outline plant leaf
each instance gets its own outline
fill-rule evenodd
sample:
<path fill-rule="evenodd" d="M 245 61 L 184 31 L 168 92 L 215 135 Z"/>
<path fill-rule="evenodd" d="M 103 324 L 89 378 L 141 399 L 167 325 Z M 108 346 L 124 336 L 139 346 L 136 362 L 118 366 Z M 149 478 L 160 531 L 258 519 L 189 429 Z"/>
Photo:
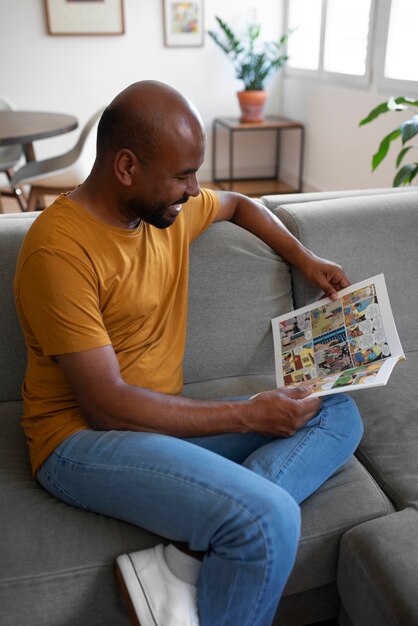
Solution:
<path fill-rule="evenodd" d="M 410 184 L 413 179 L 418 173 L 418 163 L 414 163 L 412 164 L 408 164 L 403 166 L 397 173 L 395 177 L 393 182 L 393 186 L 396 187 L 403 185 Z"/>
<path fill-rule="evenodd" d="M 391 111 L 395 111 L 404 110 L 408 108 L 405 104 L 397 103 L 394 97 L 391 97 L 387 103 L 387 108 Z"/>
<path fill-rule="evenodd" d="M 397 158 L 396 165 L 396 167 L 399 167 L 405 155 L 412 149 L 416 149 L 418 148 L 418 144 L 413 144 L 409 146 L 402 149 Z"/>
<path fill-rule="evenodd" d="M 390 98 L 388 102 L 384 102 L 380 104 L 371 111 L 367 116 L 367 117 L 360 121 L 359 125 L 362 126 L 372 121 L 382 114 L 391 111 L 398 111 L 403 110 L 409 106 L 418 106 L 418 100 L 414 100 L 410 98 L 402 97 L 395 98 Z M 405 107 L 401 105 L 409 105 Z"/>
<path fill-rule="evenodd" d="M 418 134 L 418 114 L 412 117 L 411 119 L 407 120 L 401 124 L 400 128 L 402 136 L 402 143 L 405 144 L 408 140 L 412 138 Z"/>
<path fill-rule="evenodd" d="M 399 137 L 401 133 L 400 129 L 398 128 L 387 135 L 381 142 L 379 147 L 377 151 L 373 156 L 372 161 L 372 170 L 374 171 L 384 158 L 387 154 L 390 147 L 391 142 Z"/>
<path fill-rule="evenodd" d="M 404 157 L 407 153 L 412 147 L 412 146 L 404 148 L 403 148 L 399 154 L 396 161 L 396 167 L 398 168 L 400 165 Z"/>

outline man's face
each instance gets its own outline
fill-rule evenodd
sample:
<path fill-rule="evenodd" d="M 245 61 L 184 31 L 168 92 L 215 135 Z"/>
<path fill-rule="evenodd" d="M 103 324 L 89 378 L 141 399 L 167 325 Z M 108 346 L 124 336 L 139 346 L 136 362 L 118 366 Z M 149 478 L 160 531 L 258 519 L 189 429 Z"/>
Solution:
<path fill-rule="evenodd" d="M 149 163 L 140 165 L 140 174 L 132 189 L 132 194 L 127 203 L 129 215 L 132 219 L 140 219 L 160 229 L 166 228 L 173 224 L 180 212 L 183 204 L 192 196 L 198 196 L 200 188 L 197 178 L 197 172 L 203 162 L 205 147 L 205 139 L 202 135 L 197 138 L 191 136 L 180 141 L 176 140 L 166 141 Z"/>

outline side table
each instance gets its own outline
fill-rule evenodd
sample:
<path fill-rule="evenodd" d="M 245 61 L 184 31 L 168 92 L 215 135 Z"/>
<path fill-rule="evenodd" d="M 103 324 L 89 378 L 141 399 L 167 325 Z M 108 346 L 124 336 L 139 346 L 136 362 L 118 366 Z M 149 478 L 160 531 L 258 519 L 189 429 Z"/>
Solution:
<path fill-rule="evenodd" d="M 241 123 L 238 118 L 227 117 L 215 118 L 212 127 L 212 180 L 223 190 L 240 192 L 250 196 L 266 195 L 272 193 L 289 193 L 302 191 L 302 176 L 304 141 L 304 127 L 301 123 L 278 116 L 267 116 L 263 122 L 251 123 Z M 234 137 L 237 132 L 250 132 L 275 131 L 275 152 L 274 175 L 270 177 L 252 177 L 248 178 L 236 177 L 234 169 Z M 298 151 L 298 182 L 295 188 L 279 180 L 279 173 L 281 153 L 281 141 L 282 133 L 295 131 L 299 134 Z M 217 174 L 217 135 L 220 128 L 226 129 L 228 144 L 228 176 L 220 178 Z"/>

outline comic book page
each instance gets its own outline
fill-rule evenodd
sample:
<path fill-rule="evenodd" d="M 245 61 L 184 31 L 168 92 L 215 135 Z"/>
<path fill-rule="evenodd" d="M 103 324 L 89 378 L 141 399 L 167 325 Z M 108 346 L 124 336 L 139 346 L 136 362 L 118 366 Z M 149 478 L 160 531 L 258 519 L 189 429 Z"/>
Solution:
<path fill-rule="evenodd" d="M 308 383 L 314 386 L 314 394 L 323 395 L 386 384 L 397 361 L 405 358 L 394 321 L 383 273 L 339 291 L 339 300 L 333 301 L 327 298 L 272 320 L 277 386 L 296 386 Z"/>

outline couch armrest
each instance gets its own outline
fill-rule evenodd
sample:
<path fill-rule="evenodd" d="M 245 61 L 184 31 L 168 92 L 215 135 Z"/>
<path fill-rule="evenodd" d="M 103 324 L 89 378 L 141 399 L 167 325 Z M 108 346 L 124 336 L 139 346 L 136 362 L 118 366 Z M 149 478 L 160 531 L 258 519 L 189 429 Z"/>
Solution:
<path fill-rule="evenodd" d="M 408 349 L 418 349 L 418 335 L 413 312 L 418 309 L 418 276 L 416 269 L 418 262 L 418 248 L 416 243 L 418 228 L 418 191 L 400 192 L 369 196 L 358 196 L 321 200 L 305 203 L 280 206 L 271 209 L 302 243 L 318 255 L 334 260 L 342 265 L 353 283 L 379 273 L 384 273 L 401 340 L 408 339 Z M 292 267 L 292 283 L 295 309 L 315 300 L 320 293 L 303 279 L 299 271 Z"/>

